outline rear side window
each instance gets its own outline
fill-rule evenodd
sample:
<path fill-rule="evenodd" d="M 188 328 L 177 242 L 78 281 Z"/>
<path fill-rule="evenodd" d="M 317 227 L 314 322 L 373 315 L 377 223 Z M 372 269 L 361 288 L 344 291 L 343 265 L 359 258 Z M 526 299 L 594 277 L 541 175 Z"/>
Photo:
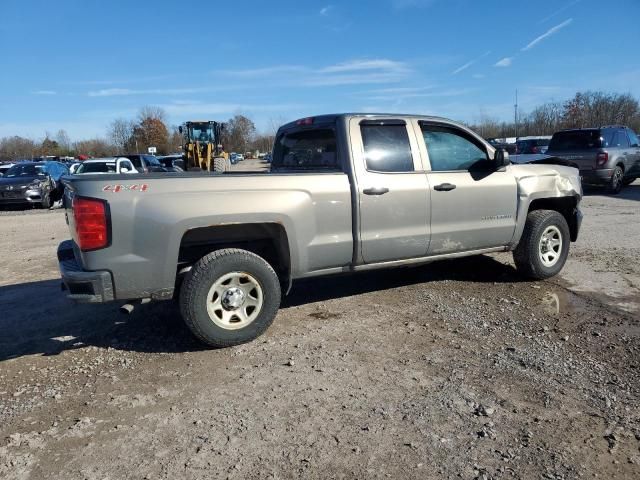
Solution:
<path fill-rule="evenodd" d="M 129 158 L 133 164 L 137 169 L 142 169 L 142 165 L 140 157 L 136 156 L 131 156 L 133 157 L 129 157 Z"/>
<path fill-rule="evenodd" d="M 409 172 L 414 171 L 413 159 L 408 135 L 406 126 L 404 122 L 400 123 L 372 122 L 362 122 L 360 125 L 364 149 L 366 164 L 368 170 L 381 172 Z"/>
<path fill-rule="evenodd" d="M 469 138 L 462 132 L 450 128 L 433 125 L 423 125 L 421 126 L 428 153 L 432 171 L 454 171 L 469 170 L 473 168 L 488 166 L 487 154 L 484 148 L 471 138 Z"/>
<path fill-rule="evenodd" d="M 629 146 L 629 142 L 625 131 L 623 130 L 617 130 L 610 145 L 612 147 L 628 148 Z"/>
<path fill-rule="evenodd" d="M 601 139 L 599 130 L 577 130 L 573 131 L 568 131 L 558 132 L 554 134 L 549 145 L 549 151 L 555 151 L 584 150 L 601 148 L 604 145 Z"/>
<path fill-rule="evenodd" d="M 341 171 L 338 161 L 336 136 L 333 128 L 315 128 L 307 130 L 283 132 L 276 139 L 271 167 L 271 171 Z"/>
<path fill-rule="evenodd" d="M 161 166 L 161 165 L 158 159 L 154 156 L 149 155 L 145 155 L 144 158 L 147 164 L 157 166 Z"/>
<path fill-rule="evenodd" d="M 640 141 L 637 136 L 633 131 L 629 130 L 628 131 L 629 137 L 631 145 L 632 146 L 638 147 L 640 145 Z"/>

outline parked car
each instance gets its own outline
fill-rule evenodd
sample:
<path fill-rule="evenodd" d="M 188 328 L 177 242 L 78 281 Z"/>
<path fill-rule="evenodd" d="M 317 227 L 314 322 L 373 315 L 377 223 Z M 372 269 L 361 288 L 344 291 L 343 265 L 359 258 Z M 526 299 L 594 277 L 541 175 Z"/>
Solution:
<path fill-rule="evenodd" d="M 264 161 L 268 163 L 271 163 L 272 159 L 272 154 L 270 153 L 266 153 L 263 158 Z"/>
<path fill-rule="evenodd" d="M 516 142 L 516 154 L 542 154 L 546 153 L 550 141 L 552 137 L 550 136 L 540 136 L 538 137 L 520 137 Z"/>
<path fill-rule="evenodd" d="M 183 172 L 185 168 L 183 155 L 168 155 L 166 156 L 157 157 L 159 161 L 162 165 L 168 171 L 179 172 Z"/>
<path fill-rule="evenodd" d="M 62 198 L 64 188 L 61 177 L 69 173 L 68 167 L 60 162 L 46 161 L 42 162 L 20 162 L 11 167 L 0 179 L 0 204 L 24 204 L 41 205 L 45 208 L 51 207 L 54 203 Z"/>
<path fill-rule="evenodd" d="M 69 165 L 69 173 L 71 174 L 75 174 L 75 173 L 82 163 L 83 162 L 76 162 Z"/>
<path fill-rule="evenodd" d="M 250 341 L 264 332 L 272 322 L 281 303 L 282 286 L 286 293 L 295 279 L 425 263 L 440 259 L 512 250 L 517 270 L 527 278 L 548 278 L 560 272 L 568 255 L 570 241 L 576 241 L 581 223 L 579 204 L 583 194 L 577 169 L 555 165 L 512 165 L 504 150 L 497 151 L 466 126 L 442 118 L 408 115 L 339 114 L 308 118 L 283 125 L 276 134 L 271 173 L 206 175 L 188 174 L 161 179 L 132 174 L 125 183 L 116 175 L 97 179 L 66 178 L 74 195 L 67 213 L 72 240 L 59 245 L 58 260 L 69 298 L 84 302 L 126 301 L 132 299 L 167 300 L 178 297 L 183 318 L 196 336 L 211 346 L 228 346 Z"/>
<path fill-rule="evenodd" d="M 92 159 L 82 162 L 74 173 L 79 175 L 86 174 L 106 174 L 110 173 L 121 174 L 130 174 L 139 173 L 128 158 L 122 157 L 110 158 Z"/>
<path fill-rule="evenodd" d="M 166 172 L 167 170 L 159 161 L 154 155 L 142 154 L 126 154 L 121 156 L 130 159 L 137 171 L 141 173 L 162 172 Z"/>
<path fill-rule="evenodd" d="M 8 170 L 13 166 L 16 164 L 14 163 L 3 163 L 1 164 L 0 165 L 0 177 L 2 177 L 6 172 Z"/>
<path fill-rule="evenodd" d="M 640 176 L 640 141 L 634 131 L 624 126 L 605 126 L 598 128 L 573 129 L 556 132 L 552 137 L 546 155 L 558 157 L 574 164 L 579 168 L 583 183 L 607 186 L 610 192 L 616 194 L 620 192 L 622 187 L 631 183 Z"/>

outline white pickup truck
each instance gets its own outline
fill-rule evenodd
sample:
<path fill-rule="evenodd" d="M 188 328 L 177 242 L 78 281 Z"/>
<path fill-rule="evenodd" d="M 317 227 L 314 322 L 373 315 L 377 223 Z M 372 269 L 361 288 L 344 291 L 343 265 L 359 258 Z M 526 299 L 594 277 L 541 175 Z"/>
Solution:
<path fill-rule="evenodd" d="M 128 158 L 120 157 L 115 158 L 109 158 L 91 159 L 83 161 L 77 168 L 74 173 L 79 175 L 84 174 L 132 174 L 139 173 Z"/>
<path fill-rule="evenodd" d="M 338 114 L 306 118 L 282 126 L 276 136 L 270 173 L 152 173 L 144 175 L 77 175 L 65 178 L 67 214 L 72 240 L 60 244 L 58 255 L 63 280 L 72 299 L 87 302 L 139 299 L 179 299 L 182 316 L 195 335 L 211 346 L 227 346 L 249 341 L 266 330 L 276 315 L 283 291 L 287 292 L 295 279 L 419 264 L 441 259 L 512 250 L 518 271 L 529 278 L 542 279 L 558 274 L 566 261 L 570 242 L 576 240 L 580 226 L 581 181 L 576 168 L 551 164 L 511 165 L 505 151 L 498 151 L 464 126 L 442 118 L 407 115 Z"/>

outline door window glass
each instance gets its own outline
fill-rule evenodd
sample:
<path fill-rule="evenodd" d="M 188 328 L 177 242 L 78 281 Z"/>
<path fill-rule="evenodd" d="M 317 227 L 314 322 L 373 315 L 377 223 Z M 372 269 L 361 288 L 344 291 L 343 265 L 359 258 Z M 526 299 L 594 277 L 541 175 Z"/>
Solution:
<path fill-rule="evenodd" d="M 451 128 L 432 125 L 422 125 L 422 130 L 427 149 L 429 156 L 432 171 L 450 171 L 469 170 L 477 167 L 489 165 L 486 152 L 480 145 L 463 135 L 463 133 Z"/>
<path fill-rule="evenodd" d="M 627 136 L 625 131 L 623 130 L 617 130 L 613 140 L 612 147 L 616 147 L 627 148 L 629 147 L 629 144 Z"/>
<path fill-rule="evenodd" d="M 406 125 L 403 123 L 390 124 L 383 122 L 361 122 L 361 131 L 364 148 L 366 164 L 368 170 L 381 172 L 409 172 L 414 171 L 413 159 L 408 135 Z"/>
<path fill-rule="evenodd" d="M 637 148 L 640 144 L 640 141 L 637 136 L 633 131 L 629 130 L 627 132 L 629 136 L 630 143 L 631 145 L 635 145 Z"/>

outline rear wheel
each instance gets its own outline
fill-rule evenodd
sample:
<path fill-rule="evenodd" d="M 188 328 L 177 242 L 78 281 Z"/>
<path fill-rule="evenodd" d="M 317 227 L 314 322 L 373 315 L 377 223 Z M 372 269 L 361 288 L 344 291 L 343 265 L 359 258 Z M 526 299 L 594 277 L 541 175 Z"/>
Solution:
<path fill-rule="evenodd" d="M 609 189 L 610 193 L 614 194 L 618 194 L 621 190 L 623 186 L 624 172 L 621 166 L 617 165 L 613 170 L 611 179 L 609 185 Z"/>
<path fill-rule="evenodd" d="M 263 333 L 273 321 L 280 305 L 281 293 L 279 280 L 273 268 L 262 258 L 246 250 L 234 249 L 223 249 L 209 254 L 198 261 L 187 275 L 181 288 L 180 297 L 180 306 L 183 319 L 195 336 L 208 345 L 215 347 L 227 347 L 251 341 Z"/>
<path fill-rule="evenodd" d="M 523 233 L 519 243 L 513 253 L 514 261 L 519 272 L 530 278 L 537 279 L 544 279 L 554 276 L 561 271 L 567 259 L 569 250 L 570 234 L 566 220 L 559 212 L 550 210 L 536 210 L 528 214 Z"/>

